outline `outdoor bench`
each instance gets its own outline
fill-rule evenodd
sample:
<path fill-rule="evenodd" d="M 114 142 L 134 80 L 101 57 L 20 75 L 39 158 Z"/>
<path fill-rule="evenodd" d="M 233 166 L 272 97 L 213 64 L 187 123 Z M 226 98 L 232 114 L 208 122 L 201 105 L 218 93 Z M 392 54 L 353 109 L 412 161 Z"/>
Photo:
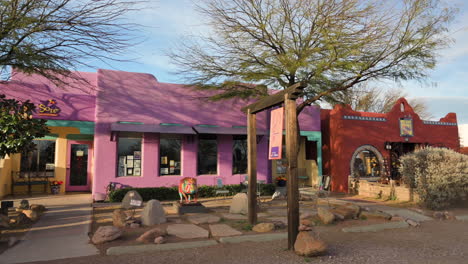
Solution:
<path fill-rule="evenodd" d="M 37 185 L 43 185 L 43 192 L 47 194 L 47 189 L 49 185 L 49 178 L 54 177 L 54 171 L 27 172 L 17 172 L 13 171 L 11 179 L 11 194 L 14 195 L 15 193 L 15 187 L 20 186 L 27 186 L 27 192 L 30 196 L 32 193 L 32 186 Z"/>

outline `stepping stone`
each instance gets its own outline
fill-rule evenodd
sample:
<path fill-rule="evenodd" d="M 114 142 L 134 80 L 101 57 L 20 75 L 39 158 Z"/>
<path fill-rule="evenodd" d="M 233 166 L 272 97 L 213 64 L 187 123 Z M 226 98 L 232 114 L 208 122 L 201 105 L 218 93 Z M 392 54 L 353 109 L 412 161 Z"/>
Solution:
<path fill-rule="evenodd" d="M 401 222 L 392 222 L 383 224 L 379 224 L 363 226 L 352 227 L 344 228 L 341 230 L 344 232 L 375 232 L 387 229 L 405 228 L 409 228 L 409 224 L 403 221 Z"/>
<path fill-rule="evenodd" d="M 209 226 L 212 236 L 217 237 L 226 237 L 231 236 L 242 235 L 242 233 L 240 231 L 236 230 L 228 225 L 224 224 L 215 224 L 213 225 L 209 225 Z"/>
<path fill-rule="evenodd" d="M 193 224 L 172 224 L 167 227 L 167 232 L 169 235 L 173 235 L 183 239 L 204 238 L 208 238 L 210 232 L 206 230 Z"/>
<path fill-rule="evenodd" d="M 195 224 L 207 224 L 218 223 L 221 219 L 219 216 L 207 214 L 195 214 L 197 215 L 192 215 L 187 217 L 187 220 L 192 223 Z"/>
<path fill-rule="evenodd" d="M 395 210 L 384 210 L 384 212 L 388 213 L 394 216 L 397 215 L 402 217 L 406 219 L 407 218 L 412 219 L 416 221 L 421 222 L 433 220 L 433 218 L 426 216 L 410 210 L 404 209 L 397 209 Z"/>
<path fill-rule="evenodd" d="M 267 219 L 271 221 L 276 221 L 284 223 L 286 226 L 288 222 L 287 217 L 268 217 Z"/>
<path fill-rule="evenodd" d="M 224 219 L 233 220 L 247 220 L 247 216 L 245 215 L 238 214 L 224 213 L 226 214 L 222 214 L 222 216 Z"/>

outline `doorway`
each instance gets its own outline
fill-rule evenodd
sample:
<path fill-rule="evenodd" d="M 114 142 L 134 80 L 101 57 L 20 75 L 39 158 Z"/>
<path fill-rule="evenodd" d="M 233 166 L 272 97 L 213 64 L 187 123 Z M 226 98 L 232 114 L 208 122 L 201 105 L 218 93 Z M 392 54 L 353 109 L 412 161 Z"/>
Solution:
<path fill-rule="evenodd" d="M 68 141 L 67 162 L 67 172 L 66 191 L 90 191 L 91 170 L 92 158 L 92 142 L 88 141 Z"/>
<path fill-rule="evenodd" d="M 405 154 L 415 151 L 420 145 L 419 143 L 412 143 L 396 142 L 392 142 L 391 144 L 390 159 L 390 178 L 393 180 L 399 180 L 401 179 L 401 175 L 398 169 L 400 165 L 399 158 Z"/>

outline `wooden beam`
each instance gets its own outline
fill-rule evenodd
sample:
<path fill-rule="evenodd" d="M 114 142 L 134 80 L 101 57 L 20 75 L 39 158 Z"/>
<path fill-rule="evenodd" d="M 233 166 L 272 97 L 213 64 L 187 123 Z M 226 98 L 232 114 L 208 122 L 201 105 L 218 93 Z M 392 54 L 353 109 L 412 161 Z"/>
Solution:
<path fill-rule="evenodd" d="M 303 93 L 303 89 L 308 85 L 301 83 L 297 83 L 284 90 L 275 94 L 271 95 L 261 99 L 256 102 L 249 105 L 240 109 L 245 113 L 250 110 L 251 115 L 269 108 L 283 104 L 286 93 L 292 95 L 293 100 Z"/>
<path fill-rule="evenodd" d="M 247 142 L 248 148 L 248 216 L 249 224 L 254 225 L 257 221 L 257 174 L 257 161 L 256 122 L 256 115 L 251 113 L 249 108 L 247 114 L 248 122 L 247 126 L 248 134 Z"/>
<path fill-rule="evenodd" d="M 288 219 L 288 248 L 293 249 L 298 234 L 299 220 L 299 202 L 298 179 L 297 173 L 298 145 L 298 136 L 296 100 L 286 93 L 284 96 L 286 124 L 285 122 L 286 130 L 286 150 L 288 163 L 287 176 L 288 180 L 287 187 L 287 197 Z"/>

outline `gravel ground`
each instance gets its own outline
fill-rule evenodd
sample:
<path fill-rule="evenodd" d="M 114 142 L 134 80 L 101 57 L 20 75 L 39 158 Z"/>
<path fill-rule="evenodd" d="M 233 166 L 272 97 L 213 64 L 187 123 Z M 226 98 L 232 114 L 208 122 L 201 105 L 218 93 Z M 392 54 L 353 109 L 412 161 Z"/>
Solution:
<path fill-rule="evenodd" d="M 136 263 L 180 264 L 189 263 L 193 264 L 200 263 L 245 264 L 300 263 L 391 263 L 468 263 L 468 223 L 460 221 L 430 221 L 421 224 L 419 228 L 388 230 L 375 233 L 343 233 L 338 226 L 325 226 L 316 228 L 320 235 L 329 245 L 329 250 L 326 256 L 307 258 L 297 256 L 293 252 L 286 250 L 287 244 L 286 240 L 258 243 L 251 242 L 247 243 L 226 245 L 222 244 L 211 247 L 185 250 L 170 251 L 147 254 L 115 256 L 98 256 L 52 261 L 46 262 L 52 264 L 64 263 L 69 264 L 90 264 L 113 263 L 125 264 Z"/>

